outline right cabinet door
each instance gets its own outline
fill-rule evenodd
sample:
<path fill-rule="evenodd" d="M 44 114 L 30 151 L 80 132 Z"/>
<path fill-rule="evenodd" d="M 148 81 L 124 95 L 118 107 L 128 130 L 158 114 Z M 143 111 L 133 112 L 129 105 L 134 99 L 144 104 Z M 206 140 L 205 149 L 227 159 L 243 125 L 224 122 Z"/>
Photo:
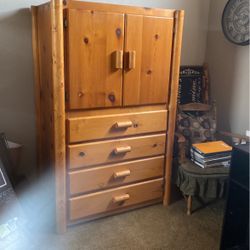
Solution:
<path fill-rule="evenodd" d="M 125 66 L 124 77 L 123 100 L 123 105 L 125 106 L 147 104 L 159 104 L 166 103 L 168 99 L 168 93 L 169 89 L 171 57 L 172 51 L 173 29 L 173 19 L 171 18 L 147 16 L 127 14 L 126 16 L 125 31 Z"/>

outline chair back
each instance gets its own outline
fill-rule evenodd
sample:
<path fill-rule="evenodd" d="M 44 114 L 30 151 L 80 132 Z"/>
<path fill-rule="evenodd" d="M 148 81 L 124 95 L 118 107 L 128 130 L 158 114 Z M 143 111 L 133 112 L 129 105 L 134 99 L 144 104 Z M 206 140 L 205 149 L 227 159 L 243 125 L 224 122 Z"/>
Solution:
<path fill-rule="evenodd" d="M 208 79 L 207 64 L 203 69 L 203 83 L 199 85 L 199 90 L 204 98 L 202 99 L 205 103 L 199 103 L 195 102 L 182 104 L 180 103 L 178 106 L 176 132 L 183 135 L 186 139 L 187 143 L 186 151 L 189 152 L 189 149 L 193 143 L 197 143 L 214 140 L 216 131 L 216 105 L 213 101 L 212 105 L 208 104 L 209 97 L 208 90 L 209 89 L 208 84 Z M 196 79 L 195 75 L 190 76 L 190 81 L 186 81 L 186 83 L 190 82 L 194 86 L 201 79 L 199 75 Z M 186 94 L 179 91 L 179 95 Z M 184 100 L 186 98 L 180 98 L 180 100 Z M 190 69 L 188 72 L 192 70 Z"/>

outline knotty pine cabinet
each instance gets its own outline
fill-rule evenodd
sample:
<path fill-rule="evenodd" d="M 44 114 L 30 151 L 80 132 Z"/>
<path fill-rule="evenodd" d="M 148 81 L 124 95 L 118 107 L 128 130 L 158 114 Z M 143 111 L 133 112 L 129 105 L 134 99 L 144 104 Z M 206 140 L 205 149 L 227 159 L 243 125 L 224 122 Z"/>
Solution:
<path fill-rule="evenodd" d="M 184 12 L 179 10 L 159 9 L 75 1 L 54 0 L 39 6 L 32 6 L 33 48 L 36 91 L 38 172 L 42 172 L 48 168 L 53 169 L 55 174 L 55 198 L 57 230 L 63 233 L 69 225 L 160 202 L 167 206 L 170 201 L 170 182 L 177 95 Z"/>
<path fill-rule="evenodd" d="M 68 105 L 69 109 L 80 109 L 127 106 L 149 104 L 157 104 L 166 103 L 168 98 L 170 71 L 170 65 L 172 50 L 173 20 L 166 17 L 138 15 L 77 9 L 69 9 L 65 17 L 67 24 L 65 31 L 67 39 L 67 54 L 66 59 L 68 63 L 68 83 L 66 88 L 66 92 L 68 96 Z"/>

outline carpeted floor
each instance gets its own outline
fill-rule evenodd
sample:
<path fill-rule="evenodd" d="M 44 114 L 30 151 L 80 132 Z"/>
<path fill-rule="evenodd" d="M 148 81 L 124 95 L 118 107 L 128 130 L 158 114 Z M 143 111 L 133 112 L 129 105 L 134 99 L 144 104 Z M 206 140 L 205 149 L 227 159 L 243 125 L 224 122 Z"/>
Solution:
<path fill-rule="evenodd" d="M 214 250 L 219 249 L 219 245 L 224 205 L 222 201 L 217 202 L 205 208 L 199 210 L 190 216 L 185 215 L 185 202 L 182 200 L 177 202 L 168 208 L 165 208 L 161 205 L 156 205 L 126 213 L 109 217 L 69 228 L 66 234 L 62 235 L 57 235 L 53 233 L 39 233 L 35 241 L 34 249 L 49 250 L 55 249 L 78 250 L 82 249 L 91 250 L 111 249 L 115 250 L 126 249 L 145 249 L 194 250 Z M 195 203 L 194 206 L 200 205 Z"/>
<path fill-rule="evenodd" d="M 220 238 L 224 209 L 224 201 L 220 200 L 204 208 L 200 209 L 200 205 L 195 199 L 193 207 L 196 211 L 190 216 L 186 216 L 186 204 L 184 200 L 179 200 L 167 208 L 164 207 L 160 204 L 105 218 L 72 227 L 63 235 L 57 235 L 54 230 L 54 216 L 50 207 L 54 202 L 52 188 L 47 181 L 43 181 L 27 188 L 19 198 L 21 205 L 28 222 L 24 227 L 25 234 L 22 240 L 15 238 L 15 244 L 11 244 L 7 249 L 28 250 L 111 250 L 145 250 L 155 249 L 178 250 L 214 250 L 219 249 Z"/>

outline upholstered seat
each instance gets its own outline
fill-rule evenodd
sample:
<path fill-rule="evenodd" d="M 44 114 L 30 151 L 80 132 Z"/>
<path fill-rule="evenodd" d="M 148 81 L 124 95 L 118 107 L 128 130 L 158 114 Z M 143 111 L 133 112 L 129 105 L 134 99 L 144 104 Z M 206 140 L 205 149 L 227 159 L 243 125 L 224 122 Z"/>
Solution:
<path fill-rule="evenodd" d="M 176 183 L 177 185 L 184 195 L 191 196 L 198 196 L 204 198 L 222 198 L 226 190 L 226 185 L 229 173 L 229 168 L 225 167 L 202 168 L 196 165 L 192 161 L 187 160 L 178 166 L 178 169 L 176 177 Z"/>

